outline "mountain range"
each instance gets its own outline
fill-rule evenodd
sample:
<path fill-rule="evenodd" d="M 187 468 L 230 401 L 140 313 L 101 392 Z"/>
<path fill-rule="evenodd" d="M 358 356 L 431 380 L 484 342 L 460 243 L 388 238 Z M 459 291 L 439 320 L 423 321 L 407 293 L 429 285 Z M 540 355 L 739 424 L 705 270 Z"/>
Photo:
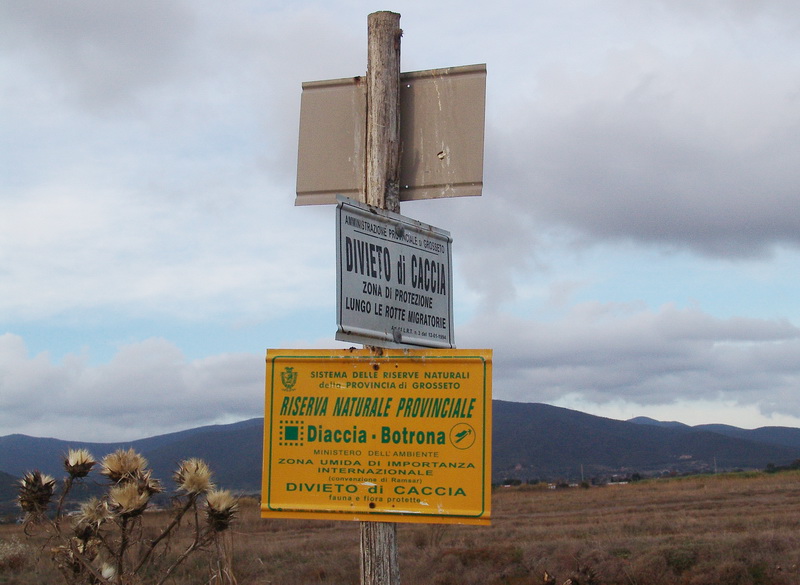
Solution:
<path fill-rule="evenodd" d="M 520 403 L 495 400 L 493 404 L 493 479 L 531 481 L 607 481 L 636 474 L 643 476 L 724 471 L 740 469 L 763 469 L 771 465 L 784 466 L 800 459 L 800 429 L 785 427 L 765 427 L 753 430 L 718 424 L 691 426 L 675 422 L 663 422 L 643 417 L 621 421 L 538 403 Z M 168 483 L 179 461 L 189 457 L 203 458 L 214 471 L 216 484 L 245 494 L 260 492 L 263 433 L 263 418 L 255 418 L 233 424 L 208 426 L 128 442 L 110 443 L 83 443 L 15 434 L 0 437 L 0 506 L 14 499 L 13 483 L 26 472 L 36 469 L 60 479 L 64 474 L 62 464 L 64 454 L 71 448 L 86 448 L 98 459 L 120 448 L 134 448 L 148 459 L 155 476 Z"/>

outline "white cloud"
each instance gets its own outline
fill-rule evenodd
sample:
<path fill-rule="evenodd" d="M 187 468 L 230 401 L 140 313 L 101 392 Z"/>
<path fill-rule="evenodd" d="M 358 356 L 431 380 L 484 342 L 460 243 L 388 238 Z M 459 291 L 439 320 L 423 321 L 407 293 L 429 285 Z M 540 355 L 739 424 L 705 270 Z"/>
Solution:
<path fill-rule="evenodd" d="M 122 347 L 109 363 L 99 366 L 89 366 L 81 356 L 68 356 L 60 363 L 53 363 L 47 354 L 29 356 L 23 340 L 14 334 L 0 335 L 0 382 L 3 388 L 0 427 L 14 426 L 16 432 L 84 441 L 114 441 L 141 438 L 154 434 L 185 429 L 216 421 L 263 416 L 263 356 L 243 354 L 220 355 L 198 360 L 187 360 L 175 345 L 162 339 L 152 339 Z"/>
<path fill-rule="evenodd" d="M 194 18 L 189 6 L 182 2 L 161 3 L 153 0 L 144 0 L 133 4 L 104 2 L 100 0 L 83 0 L 67 3 L 48 0 L 17 1 L 11 0 L 0 8 L 3 44 L 15 46 L 32 69 L 39 71 L 41 76 L 56 93 L 86 109 L 101 109 L 134 103 L 139 92 L 180 73 L 180 54 L 186 47 L 185 40 L 192 37 Z"/>
<path fill-rule="evenodd" d="M 726 403 L 730 412 L 757 409 L 762 420 L 800 417 L 800 402 L 794 394 L 800 378 L 800 330 L 786 322 L 749 319 L 716 319 L 696 310 L 682 310 L 668 305 L 654 312 L 639 306 L 608 306 L 589 304 L 576 306 L 562 321 L 544 323 L 496 313 L 489 322 L 478 320 L 460 331 L 460 347 L 494 347 L 494 396 L 499 399 L 572 405 L 583 403 L 598 413 L 656 413 L 673 404 Z M 116 440 L 181 429 L 215 421 L 263 415 L 263 356 L 250 354 L 225 354 L 189 361 L 172 342 L 155 338 L 122 346 L 109 363 L 93 366 L 82 356 L 72 355 L 55 364 L 47 354 L 29 356 L 22 338 L 9 334 L 0 336 L 0 380 L 4 389 L 1 427 L 13 423 L 20 432 L 82 440 Z"/>
<path fill-rule="evenodd" d="M 559 72 L 542 84 L 542 97 L 517 112 L 522 123 L 504 128 L 497 143 L 516 145 L 510 152 L 496 147 L 498 168 L 488 168 L 502 178 L 496 191 L 512 210 L 534 217 L 539 223 L 556 222 L 596 240 L 634 239 L 643 242 L 689 248 L 701 253 L 722 256 L 753 255 L 781 242 L 797 246 L 798 216 L 793 211 L 793 195 L 800 187 L 792 170 L 800 158 L 800 145 L 787 130 L 800 122 L 794 97 L 800 82 L 794 63 L 764 68 L 745 61 L 732 62 L 721 55 L 695 54 L 678 61 L 648 49 L 620 54 L 600 74 L 590 76 Z"/>
<path fill-rule="evenodd" d="M 696 310 L 664 306 L 655 311 L 639 306 L 587 303 L 574 306 L 562 320 L 545 322 L 508 315 L 493 315 L 490 320 L 479 319 L 464 328 L 460 341 L 463 347 L 487 346 L 495 349 L 495 397 L 522 401 L 555 402 L 564 396 L 580 396 L 589 403 L 600 404 L 622 401 L 642 408 L 698 399 L 713 400 L 718 399 L 757 406 L 764 415 L 776 413 L 776 399 L 783 413 L 800 417 L 800 400 L 792 395 L 800 380 L 800 329 L 787 322 L 740 318 L 718 319 Z"/>

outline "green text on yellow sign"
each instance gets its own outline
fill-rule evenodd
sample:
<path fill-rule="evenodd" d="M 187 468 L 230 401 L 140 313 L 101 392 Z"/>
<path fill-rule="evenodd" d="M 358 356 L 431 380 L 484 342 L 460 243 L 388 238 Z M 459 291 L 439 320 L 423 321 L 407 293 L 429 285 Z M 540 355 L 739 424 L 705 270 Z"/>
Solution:
<path fill-rule="evenodd" d="M 489 524 L 491 497 L 491 350 L 436 349 L 375 351 L 366 350 L 267 350 L 262 517 L 282 517 L 403 522 Z"/>

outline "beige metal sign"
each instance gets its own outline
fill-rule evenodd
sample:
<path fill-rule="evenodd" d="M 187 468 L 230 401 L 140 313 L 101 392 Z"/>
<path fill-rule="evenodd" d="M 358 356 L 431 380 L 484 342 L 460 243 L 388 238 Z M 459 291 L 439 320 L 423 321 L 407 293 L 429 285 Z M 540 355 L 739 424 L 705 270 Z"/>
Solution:
<path fill-rule="evenodd" d="M 383 350 L 379 356 L 367 350 L 268 350 L 267 359 L 263 478 L 261 512 L 264 517 L 431 523 L 489 524 L 491 499 L 491 350 Z"/>
<path fill-rule="evenodd" d="M 485 109 L 486 65 L 482 64 L 401 74 L 400 113 L 401 152 L 400 201 L 448 197 L 481 195 L 483 180 L 483 156 Z M 301 102 L 296 205 L 335 204 L 337 193 L 360 201 L 364 190 L 366 138 L 366 100 L 363 77 L 303 83 Z"/>

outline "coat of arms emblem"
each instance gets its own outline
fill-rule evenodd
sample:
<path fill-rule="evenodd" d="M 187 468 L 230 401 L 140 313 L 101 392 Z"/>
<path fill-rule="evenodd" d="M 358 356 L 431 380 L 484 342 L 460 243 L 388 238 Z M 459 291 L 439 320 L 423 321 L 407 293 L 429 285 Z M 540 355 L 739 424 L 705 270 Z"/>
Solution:
<path fill-rule="evenodd" d="M 287 366 L 280 374 L 281 380 L 284 386 L 284 391 L 293 391 L 298 377 L 298 373 L 294 371 L 293 367 Z"/>

